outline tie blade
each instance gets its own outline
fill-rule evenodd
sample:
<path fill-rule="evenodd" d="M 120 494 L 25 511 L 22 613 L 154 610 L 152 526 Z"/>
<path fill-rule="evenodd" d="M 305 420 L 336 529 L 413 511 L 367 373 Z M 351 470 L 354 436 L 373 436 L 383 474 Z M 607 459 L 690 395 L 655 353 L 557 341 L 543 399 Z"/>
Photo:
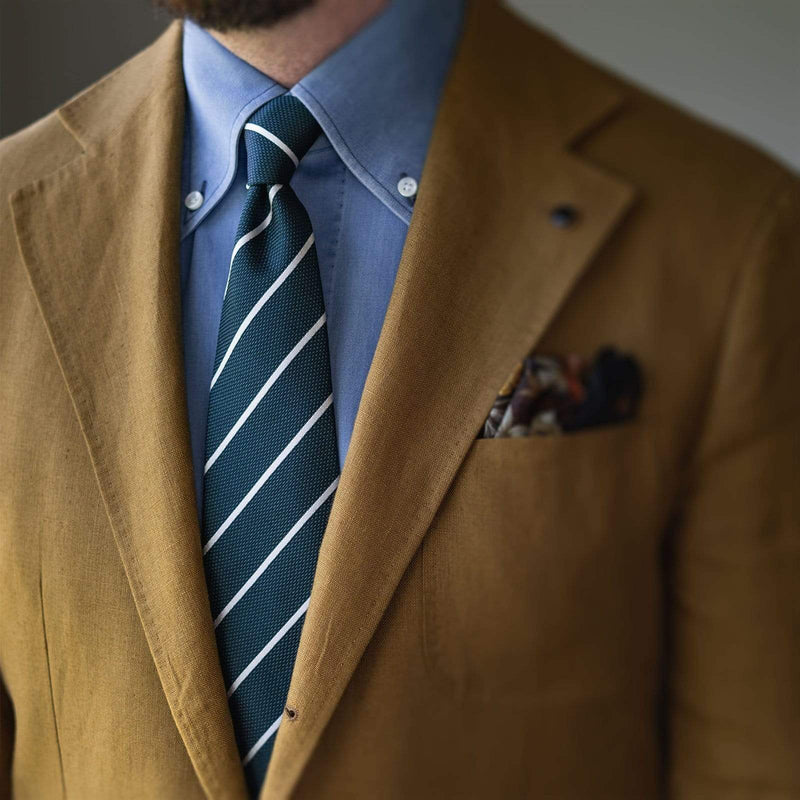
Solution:
<path fill-rule="evenodd" d="M 282 715 L 323 536 L 338 483 L 339 469 L 325 310 L 312 228 L 307 214 L 288 183 L 297 164 L 321 131 L 313 118 L 298 99 L 285 94 L 262 107 L 248 121 L 244 132 L 250 184 L 231 258 L 218 335 L 218 344 L 209 398 L 203 507 L 203 555 L 212 616 L 236 737 L 251 792 L 256 795 L 263 779 Z"/>

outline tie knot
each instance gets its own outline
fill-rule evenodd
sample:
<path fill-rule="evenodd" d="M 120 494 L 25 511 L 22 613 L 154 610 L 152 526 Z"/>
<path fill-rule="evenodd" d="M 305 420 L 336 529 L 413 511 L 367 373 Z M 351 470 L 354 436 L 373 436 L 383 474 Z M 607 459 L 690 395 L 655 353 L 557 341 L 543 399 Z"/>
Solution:
<path fill-rule="evenodd" d="M 246 122 L 244 132 L 247 157 L 248 183 L 252 185 L 259 184 L 271 185 L 288 183 L 297 165 L 321 131 L 319 124 L 300 100 L 290 94 L 284 94 L 266 103 L 254 112 Z"/>

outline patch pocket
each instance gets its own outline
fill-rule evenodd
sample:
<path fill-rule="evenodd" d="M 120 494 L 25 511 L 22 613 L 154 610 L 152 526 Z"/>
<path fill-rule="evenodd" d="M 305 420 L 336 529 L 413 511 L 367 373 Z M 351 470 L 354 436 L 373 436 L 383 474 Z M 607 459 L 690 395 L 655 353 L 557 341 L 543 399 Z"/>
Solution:
<path fill-rule="evenodd" d="M 567 693 L 608 692 L 630 671 L 630 659 L 646 650 L 658 608 L 658 548 L 663 519 L 662 491 L 650 430 L 639 420 L 563 436 L 477 440 L 472 446 L 422 545 L 423 642 L 428 669 L 458 695 L 492 702 L 501 699 L 517 702 Z"/>

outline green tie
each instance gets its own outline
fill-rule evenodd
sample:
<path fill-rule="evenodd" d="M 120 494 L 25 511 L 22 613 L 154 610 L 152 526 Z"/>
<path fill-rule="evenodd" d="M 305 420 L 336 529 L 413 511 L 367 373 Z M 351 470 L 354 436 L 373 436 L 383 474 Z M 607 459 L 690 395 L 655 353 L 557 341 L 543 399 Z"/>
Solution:
<path fill-rule="evenodd" d="M 256 795 L 263 781 L 284 707 L 322 539 L 339 477 L 325 311 L 313 234 L 307 213 L 288 183 L 298 163 L 320 133 L 319 125 L 301 102 L 287 93 L 259 108 L 244 125 L 249 187 L 233 251 L 223 305 L 209 404 L 204 483 L 203 553 L 211 608 L 235 732 L 250 791 Z"/>

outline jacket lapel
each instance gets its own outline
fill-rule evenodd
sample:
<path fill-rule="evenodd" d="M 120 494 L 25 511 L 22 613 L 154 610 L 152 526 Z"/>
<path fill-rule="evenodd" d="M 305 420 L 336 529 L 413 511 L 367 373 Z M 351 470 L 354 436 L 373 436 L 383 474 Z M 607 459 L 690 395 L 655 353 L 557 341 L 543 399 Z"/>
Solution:
<path fill-rule="evenodd" d="M 178 243 L 180 174 L 184 105 L 179 24 L 174 24 L 152 47 L 60 110 L 62 121 L 85 151 L 57 171 L 15 193 L 12 204 L 21 253 L 87 442 L 114 535 L 166 697 L 201 784 L 209 798 L 246 798 L 243 774 L 237 752 L 218 660 L 205 584 L 191 470 L 181 341 Z"/>
<path fill-rule="evenodd" d="M 566 146 L 618 107 L 621 100 L 614 84 L 602 82 L 598 74 L 561 56 L 555 43 L 525 28 L 492 3 L 478 0 L 470 9 L 462 42 L 444 93 L 393 293 L 364 392 L 322 547 L 288 700 L 298 712 L 297 721 L 280 726 L 262 798 L 288 797 L 350 679 L 397 586 L 502 385 L 516 362 L 535 344 L 573 286 L 632 203 L 633 188 L 572 155 Z M 557 228 L 549 221 L 549 209 L 565 202 L 576 206 L 581 217 L 573 228 Z"/>
<path fill-rule="evenodd" d="M 489 0 L 475 0 L 469 11 L 461 46 L 447 83 L 389 308 L 365 389 L 322 548 L 289 696 L 299 721 L 280 727 L 262 797 L 285 797 L 291 792 L 506 376 L 521 356 L 532 348 L 588 264 L 630 207 L 634 190 L 572 154 L 567 146 L 616 109 L 622 100 L 615 85 L 560 54 L 557 44 L 524 28 Z M 191 470 L 180 331 L 180 300 L 177 243 L 183 105 L 179 25 L 175 25 L 151 48 L 62 109 L 61 119 L 85 150 L 59 170 L 18 191 L 12 201 L 20 249 L 88 445 L 113 531 L 166 697 L 197 774 L 209 798 L 244 798 L 246 794 L 217 656 L 203 572 Z M 581 216 L 573 228 L 552 227 L 547 212 L 560 203 L 574 204 Z"/>

